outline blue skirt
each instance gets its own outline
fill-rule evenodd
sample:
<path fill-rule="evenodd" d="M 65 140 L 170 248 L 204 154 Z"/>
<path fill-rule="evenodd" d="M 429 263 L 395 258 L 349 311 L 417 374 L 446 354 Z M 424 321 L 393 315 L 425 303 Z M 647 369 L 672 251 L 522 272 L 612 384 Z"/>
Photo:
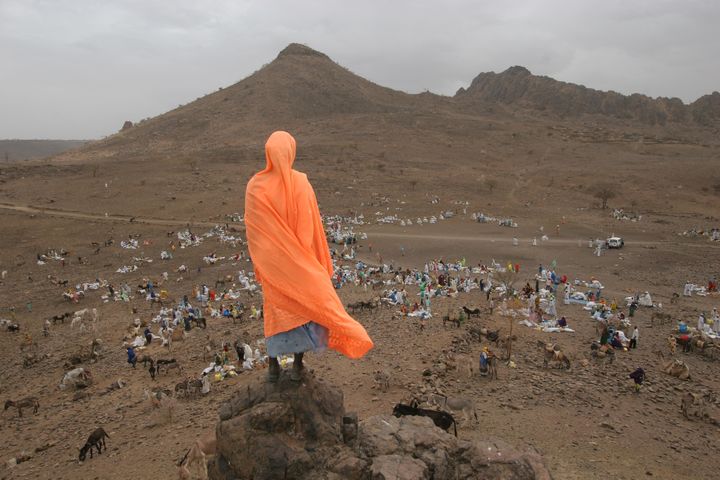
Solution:
<path fill-rule="evenodd" d="M 301 353 L 308 351 L 320 352 L 326 350 L 328 343 L 328 329 L 312 321 L 288 331 L 279 333 L 266 339 L 267 355 L 274 358 L 287 354 Z"/>

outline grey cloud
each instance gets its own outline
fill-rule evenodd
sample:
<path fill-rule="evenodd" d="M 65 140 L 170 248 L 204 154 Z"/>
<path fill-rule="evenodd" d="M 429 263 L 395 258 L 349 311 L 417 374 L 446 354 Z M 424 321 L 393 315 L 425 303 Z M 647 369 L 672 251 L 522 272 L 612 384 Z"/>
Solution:
<path fill-rule="evenodd" d="M 715 29 L 720 19 L 720 3 L 712 1 L 608 0 L 603 2 L 574 0 L 493 2 L 467 0 L 437 1 L 385 1 L 341 2 L 337 1 L 149 0 L 0 0 L 0 83 L 0 138 L 92 138 L 114 133 L 124 121 L 153 116 L 239 80 L 273 59 L 286 44 L 299 41 L 323 52 L 356 73 L 382 85 L 411 92 L 430 91 L 451 95 L 482 71 L 501 71 L 512 65 L 524 65 L 534 73 L 605 90 L 661 96 L 677 96 L 688 102 L 719 88 L 720 64 L 716 59 L 720 41 Z"/>

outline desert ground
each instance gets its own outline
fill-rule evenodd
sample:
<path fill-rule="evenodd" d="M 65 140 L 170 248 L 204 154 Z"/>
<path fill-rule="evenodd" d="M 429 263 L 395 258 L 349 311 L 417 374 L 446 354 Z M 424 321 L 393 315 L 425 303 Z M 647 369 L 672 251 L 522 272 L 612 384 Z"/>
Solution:
<path fill-rule="evenodd" d="M 37 396 L 40 411 L 8 409 L 2 413 L 1 478 L 96 479 L 177 478 L 177 463 L 199 434 L 214 429 L 220 405 L 234 393 L 267 374 L 258 367 L 212 383 L 209 394 L 176 399 L 170 415 L 144 397 L 145 389 L 173 388 L 185 378 L 198 378 L 221 343 L 241 340 L 255 347 L 263 337 L 263 321 L 249 318 L 250 307 L 262 305 L 262 294 L 242 291 L 238 272 L 252 272 L 241 223 L 245 185 L 252 174 L 264 167 L 263 143 L 272 130 L 287 129 L 298 139 L 296 169 L 306 172 L 316 191 L 323 216 L 363 217 L 354 260 L 337 259 L 337 265 L 354 269 L 357 261 L 401 269 L 422 269 L 430 260 L 465 261 L 470 266 L 519 264 L 514 286 L 534 285 L 538 266 L 555 264 L 557 274 L 584 281 L 594 278 L 604 284 L 603 296 L 627 313 L 624 298 L 648 291 L 659 308 L 640 308 L 631 322 L 641 330 L 637 349 L 616 352 L 614 363 L 600 362 L 590 354 L 598 323 L 579 305 L 556 304 L 574 332 L 548 333 L 518 324 L 525 317 L 502 315 L 497 296 L 493 313 L 480 290 L 432 299 L 432 316 L 423 330 L 415 317 L 402 317 L 393 305 L 354 313 L 376 343 L 365 358 L 352 361 L 333 352 L 308 355 L 307 367 L 342 388 L 347 409 L 362 417 L 391 413 L 393 405 L 420 393 L 429 369 L 446 395 L 470 397 L 476 404 L 478 422 L 459 419 L 460 438 L 500 438 L 517 447 L 539 451 L 555 479 L 715 478 L 720 464 L 720 363 L 697 351 L 671 354 L 667 340 L 682 320 L 695 327 L 699 314 L 720 307 L 719 294 L 682 296 L 686 281 L 703 286 L 720 274 L 720 244 L 707 236 L 680 234 L 720 227 L 720 147 L 716 128 L 684 124 L 655 125 L 603 116 L 560 117 L 509 106 L 470 110 L 447 99 L 405 95 L 372 85 L 326 59 L 304 54 L 282 56 L 247 80 L 101 141 L 48 159 L 0 164 L 0 265 L 0 317 L 20 326 L 19 332 L 0 330 L 0 389 L 4 400 Z M 212 288 L 228 275 L 232 279 L 218 290 L 233 288 L 246 308 L 243 321 L 207 317 L 207 329 L 194 328 L 169 351 L 154 343 L 139 353 L 175 358 L 183 368 L 151 378 L 146 368 L 129 366 L 122 341 L 135 318 L 151 325 L 161 308 L 136 290 L 149 279 L 167 294 L 166 306 L 174 305 L 200 284 Z M 501 357 L 496 381 L 446 368 L 441 360 L 449 350 L 478 357 L 484 345 L 500 353 L 500 349 L 471 333 L 481 328 L 515 334 L 510 361 Z M 129 301 L 104 301 L 108 288 L 90 289 L 76 304 L 63 299 L 63 292 L 97 280 L 132 287 Z M 78 464 L 78 450 L 98 425 L 108 432 L 107 451 Z M 571 360 L 571 369 L 545 368 L 538 341 L 557 343 Z M 180 249 L 177 234 L 188 229 L 201 238 L 217 224 L 239 240 L 233 245 L 211 235 L 195 246 Z M 93 384 L 81 390 L 58 388 L 65 372 L 78 366 L 92 371 Z M 53 324 L 43 336 L 43 324 L 54 315 L 96 308 L 99 318 L 71 326 L 70 319 Z M 372 298 L 382 292 L 349 283 L 336 290 L 345 304 Z M 688 391 L 700 395 L 706 404 L 708 416 L 685 418 L 680 401 Z M 626 246 L 596 256 L 587 241 L 621 235 Z M 681 380 L 662 372 L 663 362 L 680 358 L 690 368 L 690 379 Z M 462 305 L 482 310 L 459 327 L 443 325 L 442 315 L 456 316 Z M 516 229 L 473 220 L 473 212 L 513 219 Z M 96 356 L 69 367 L 71 356 L 89 351 L 95 338 L 102 340 Z M 390 373 L 390 389 L 382 392 L 372 381 L 377 369 Z M 594 192 L 604 183 L 615 193 L 604 210 Z M 647 378 L 637 393 L 628 375 L 641 366 Z M 616 219 L 611 214 L 614 207 L 642 215 L 639 221 Z M 66 250 L 65 260 L 38 261 L 38 253 Z M 671 314 L 670 323 L 650 325 L 655 311 Z M 135 250 L 120 246 L 132 236 L 139 244 Z M 172 242 L 177 247 L 169 260 L 160 259 Z M 418 285 L 408 285 L 411 302 L 417 299 Z M 438 222 L 418 224 L 415 219 L 434 216 Z M 214 253 L 220 260 L 210 265 L 202 258 Z M 118 268 L 135 265 L 137 270 L 119 274 Z M 326 105 L 311 96 L 325 91 Z M 377 221 L 388 216 L 398 217 L 392 224 Z M 108 388 L 122 379 L 123 388 Z"/>

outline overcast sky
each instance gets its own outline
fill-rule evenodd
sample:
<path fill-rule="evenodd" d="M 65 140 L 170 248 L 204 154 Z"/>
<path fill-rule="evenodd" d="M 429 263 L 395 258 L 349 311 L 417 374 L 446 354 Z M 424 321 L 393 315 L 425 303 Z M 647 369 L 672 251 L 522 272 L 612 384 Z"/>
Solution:
<path fill-rule="evenodd" d="M 535 73 L 604 90 L 682 98 L 686 103 L 720 88 L 720 1 L 714 0 L 514 0 L 509 2 L 472 0 L 357 0 L 0 0 L 0 138 L 97 138 L 116 132 L 124 121 L 158 115 L 211 91 L 235 83 L 270 61 L 290 42 L 302 43 L 323 52 L 352 71 L 382 85 L 414 93 L 426 90 L 451 95 L 483 71 L 501 71 L 513 65 L 523 65 Z"/>

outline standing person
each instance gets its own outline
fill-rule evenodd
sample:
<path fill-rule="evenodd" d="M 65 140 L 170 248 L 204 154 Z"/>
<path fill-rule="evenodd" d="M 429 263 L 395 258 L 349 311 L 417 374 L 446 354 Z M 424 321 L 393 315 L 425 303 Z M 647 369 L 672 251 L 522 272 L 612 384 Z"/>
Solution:
<path fill-rule="evenodd" d="M 133 369 L 134 368 L 136 367 L 137 357 L 136 355 L 133 347 L 127 347 L 127 362 L 132 365 Z"/>
<path fill-rule="evenodd" d="M 269 360 L 268 380 L 275 383 L 281 374 L 277 356 L 294 353 L 294 359 L 291 380 L 301 380 L 304 352 L 333 349 L 351 358 L 361 358 L 373 347 L 373 343 L 364 328 L 347 314 L 332 284 L 333 266 L 315 194 L 305 174 L 293 169 L 296 153 L 296 140 L 287 132 L 277 131 L 270 136 L 265 146 L 266 168 L 253 176 L 247 185 L 245 201 L 245 219 L 248 247 L 258 282 L 262 284 L 264 297 L 264 330 Z"/>
<path fill-rule="evenodd" d="M 698 318 L 698 323 L 697 328 L 698 332 L 704 332 L 705 330 L 705 313 L 701 312 Z"/>
<path fill-rule="evenodd" d="M 637 342 L 639 338 L 639 331 L 637 326 L 635 326 L 630 340 L 630 349 L 633 349 L 637 348 Z"/>
<path fill-rule="evenodd" d="M 241 365 L 245 360 L 245 354 L 244 347 L 239 340 L 235 340 L 234 345 L 234 347 L 236 351 L 238 359 L 238 364 Z"/>
<path fill-rule="evenodd" d="M 642 368 L 638 368 L 628 376 L 634 381 L 635 392 L 639 392 L 641 386 L 645 378 L 645 373 Z"/>
<path fill-rule="evenodd" d="M 638 307 L 638 303 L 634 300 L 633 300 L 630 305 L 629 308 L 629 316 L 630 318 L 634 317 L 636 311 Z"/>

